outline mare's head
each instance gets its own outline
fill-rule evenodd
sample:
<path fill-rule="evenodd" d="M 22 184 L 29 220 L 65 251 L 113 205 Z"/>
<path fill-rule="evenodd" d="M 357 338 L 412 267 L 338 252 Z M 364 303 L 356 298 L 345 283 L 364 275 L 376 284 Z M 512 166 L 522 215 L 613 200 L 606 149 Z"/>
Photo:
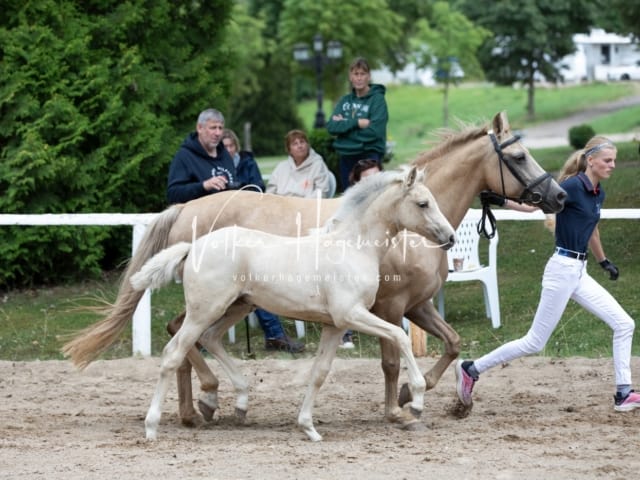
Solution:
<path fill-rule="evenodd" d="M 448 160 L 448 167 L 452 169 L 461 169 L 460 165 L 467 165 L 469 172 L 458 171 L 456 175 L 479 180 L 474 184 L 470 181 L 467 185 L 473 185 L 482 190 L 489 189 L 507 198 L 540 207 L 545 213 L 554 213 L 562 210 L 567 194 L 552 177 L 538 163 L 520 141 L 520 137 L 512 134 L 506 112 L 497 113 L 490 125 L 468 129 L 458 134 L 449 132 L 444 135 L 444 141 L 433 149 L 425 154 L 424 160 L 420 159 L 415 160 L 417 165 L 434 158 L 446 156 Z"/>
<path fill-rule="evenodd" d="M 420 234 L 444 249 L 449 249 L 455 243 L 455 230 L 441 211 L 433 195 L 424 182 L 425 172 L 414 166 L 403 170 L 386 171 L 365 178 L 346 191 L 339 209 L 332 219 L 341 223 L 386 221 L 391 229 L 398 231 L 405 229 Z M 367 215 L 363 215 L 366 209 Z"/>

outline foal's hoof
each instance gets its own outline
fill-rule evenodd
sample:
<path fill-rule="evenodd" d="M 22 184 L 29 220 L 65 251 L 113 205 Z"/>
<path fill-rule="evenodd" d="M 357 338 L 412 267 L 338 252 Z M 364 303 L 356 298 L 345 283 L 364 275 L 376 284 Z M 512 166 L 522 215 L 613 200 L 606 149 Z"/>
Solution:
<path fill-rule="evenodd" d="M 215 413 L 216 409 L 208 405 L 208 404 L 201 400 L 199 400 L 198 403 L 198 407 L 205 421 L 209 422 L 212 421 L 213 417 Z"/>
<path fill-rule="evenodd" d="M 473 405 L 473 400 L 469 406 L 463 404 L 457 397 L 453 403 L 452 403 L 448 409 L 448 413 L 452 416 L 456 418 L 461 419 L 466 418 L 471 412 Z"/>
<path fill-rule="evenodd" d="M 235 415 L 236 423 L 240 425 L 242 425 L 246 423 L 246 421 L 247 411 L 236 407 L 235 410 Z"/>
<path fill-rule="evenodd" d="M 419 419 L 421 417 L 422 411 L 423 410 L 416 410 L 415 408 L 411 407 L 410 406 L 409 410 L 411 414 L 415 419 Z"/>
<path fill-rule="evenodd" d="M 404 383 L 401 388 L 400 391 L 398 399 L 398 405 L 402 408 L 405 404 L 410 403 L 413 399 L 411 392 L 409 388 L 408 383 Z"/>
<path fill-rule="evenodd" d="M 406 431 L 423 431 L 426 429 L 425 425 L 416 419 L 412 419 L 401 426 L 402 429 Z"/>

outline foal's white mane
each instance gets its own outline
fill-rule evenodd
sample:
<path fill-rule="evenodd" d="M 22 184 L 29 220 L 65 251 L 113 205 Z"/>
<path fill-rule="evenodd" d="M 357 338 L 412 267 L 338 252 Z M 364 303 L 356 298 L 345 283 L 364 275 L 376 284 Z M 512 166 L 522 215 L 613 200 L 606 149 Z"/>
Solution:
<path fill-rule="evenodd" d="M 382 192 L 386 190 L 391 184 L 403 182 L 406 175 L 405 171 L 395 170 L 390 171 L 384 171 L 364 178 L 359 182 L 348 189 L 344 194 L 342 198 L 343 200 L 335 214 L 329 218 L 320 232 L 326 232 L 331 231 L 348 219 L 354 217 L 358 218 Z"/>

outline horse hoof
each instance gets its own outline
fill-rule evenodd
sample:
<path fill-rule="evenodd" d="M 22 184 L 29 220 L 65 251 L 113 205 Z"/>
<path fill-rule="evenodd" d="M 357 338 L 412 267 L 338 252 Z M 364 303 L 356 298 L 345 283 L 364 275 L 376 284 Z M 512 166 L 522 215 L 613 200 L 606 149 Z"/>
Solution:
<path fill-rule="evenodd" d="M 419 419 L 421 417 L 422 411 L 420 410 L 418 410 L 412 407 L 410 407 L 409 410 L 411 414 L 415 419 Z"/>
<path fill-rule="evenodd" d="M 235 410 L 235 415 L 236 421 L 238 424 L 242 424 L 246 423 L 246 421 L 247 411 L 236 407 Z"/>
<path fill-rule="evenodd" d="M 390 412 L 385 415 L 384 419 L 390 423 L 394 423 L 398 424 L 403 422 L 404 411 L 400 408 L 398 407 L 394 407 Z"/>
<path fill-rule="evenodd" d="M 310 441 L 315 442 L 319 442 L 323 440 L 323 438 L 316 430 L 312 428 L 312 429 L 303 428 L 304 433 L 306 434 Z"/>
<path fill-rule="evenodd" d="M 181 423 L 184 427 L 193 428 L 197 426 L 198 424 L 197 418 L 199 418 L 195 415 L 189 417 L 181 418 Z"/>
<path fill-rule="evenodd" d="M 468 406 L 464 404 L 457 398 L 451 405 L 448 410 L 449 414 L 454 417 L 460 419 L 466 418 L 471 412 L 473 406 L 473 402 Z"/>
<path fill-rule="evenodd" d="M 209 422 L 212 421 L 214 415 L 217 408 L 213 408 L 201 400 L 199 400 L 198 403 L 198 407 L 205 421 Z"/>
<path fill-rule="evenodd" d="M 404 383 L 401 388 L 400 391 L 398 399 L 398 405 L 402 408 L 405 404 L 410 403 L 413 399 L 411 392 L 407 383 Z"/>
<path fill-rule="evenodd" d="M 424 424 L 420 422 L 416 419 L 406 423 L 402 426 L 402 429 L 408 431 L 424 431 L 426 428 Z"/>

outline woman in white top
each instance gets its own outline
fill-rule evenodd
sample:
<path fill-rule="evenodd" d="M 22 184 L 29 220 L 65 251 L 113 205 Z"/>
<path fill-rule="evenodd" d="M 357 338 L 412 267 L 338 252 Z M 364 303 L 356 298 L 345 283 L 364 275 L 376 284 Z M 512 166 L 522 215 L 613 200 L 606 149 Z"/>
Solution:
<path fill-rule="evenodd" d="M 320 190 L 322 198 L 328 198 L 330 194 L 330 172 L 322 157 L 311 148 L 306 134 L 300 130 L 290 130 L 285 137 L 285 148 L 289 155 L 287 159 L 279 163 L 271 174 L 266 189 L 267 193 L 301 197 L 312 198 L 316 196 L 316 191 Z"/>

